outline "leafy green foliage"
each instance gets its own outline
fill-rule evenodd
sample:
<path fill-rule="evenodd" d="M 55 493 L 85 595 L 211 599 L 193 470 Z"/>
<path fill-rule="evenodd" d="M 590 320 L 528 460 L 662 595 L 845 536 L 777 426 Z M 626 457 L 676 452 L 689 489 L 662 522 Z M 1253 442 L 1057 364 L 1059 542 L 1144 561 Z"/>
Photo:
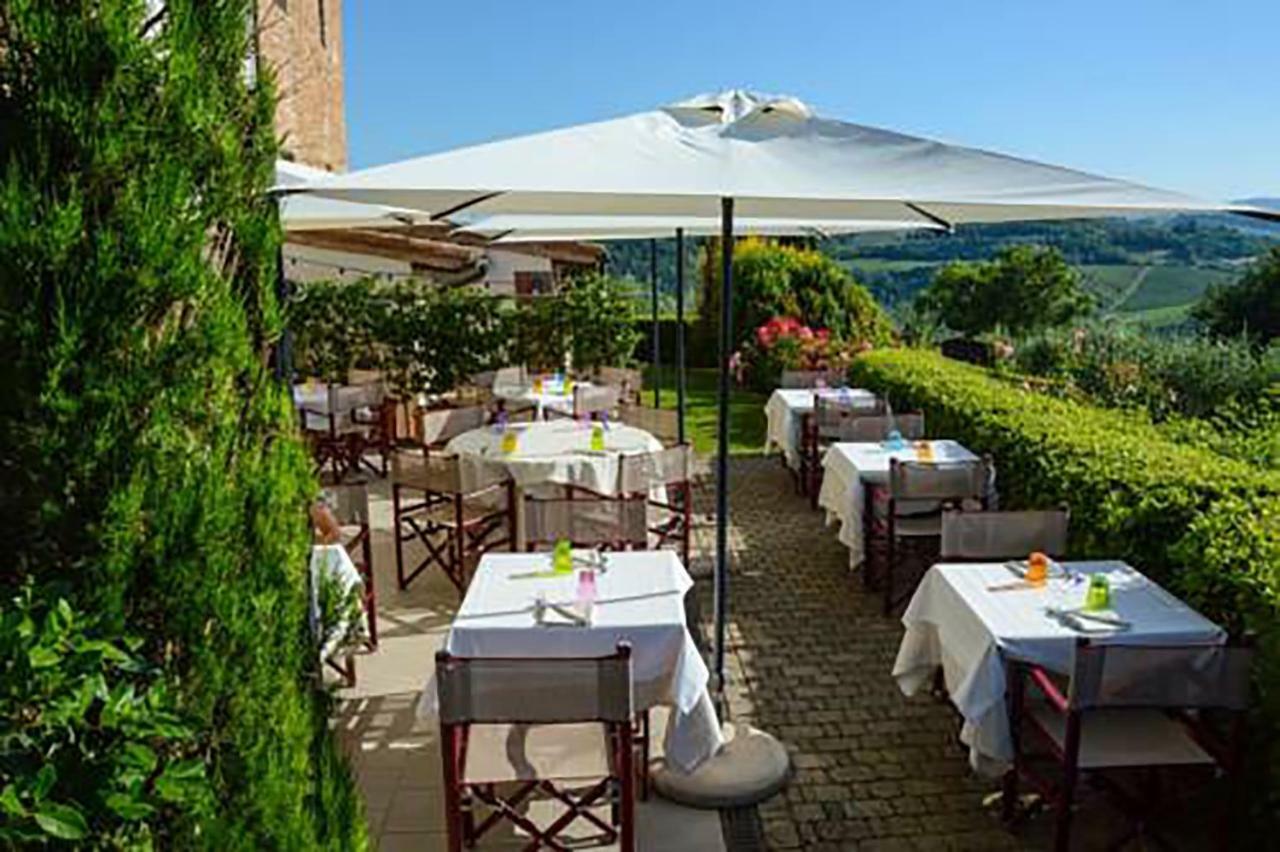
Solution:
<path fill-rule="evenodd" d="M 734 250 L 734 330 L 731 347 L 734 351 L 749 339 L 754 330 L 776 316 L 793 318 L 810 327 L 827 329 L 835 339 L 883 345 L 892 341 L 893 329 L 888 316 L 867 290 L 858 284 L 846 269 L 820 252 L 753 238 L 738 241 Z M 719 323 L 721 276 L 718 241 L 711 240 L 704 256 L 703 294 L 700 303 L 702 333 L 715 339 Z"/>
<path fill-rule="evenodd" d="M 1072 512 L 1070 554 L 1077 558 L 1102 557 L 1125 559 L 1181 596 L 1207 616 L 1231 629 L 1258 632 L 1264 656 L 1256 672 L 1261 698 L 1259 730 L 1274 730 L 1280 717 L 1280 476 L 1200 449 L 1173 442 L 1143 417 L 1054 398 L 922 350 L 873 351 L 857 358 L 852 371 L 857 383 L 889 396 L 896 407 L 923 410 L 932 433 L 958 439 L 973 449 L 994 455 L 1002 503 L 1015 508 L 1069 505 Z M 1273 819 L 1280 799 L 1280 744 L 1273 738 L 1260 738 L 1252 767 L 1258 779 L 1250 806 Z"/>
<path fill-rule="evenodd" d="M 576 369 L 628 365 L 639 339 L 633 317 L 633 305 L 620 281 L 593 272 L 569 279 L 557 296 L 540 297 L 518 304 L 468 288 L 443 288 L 417 282 L 380 283 L 374 278 L 349 283 L 317 282 L 301 285 L 290 309 L 296 336 L 296 363 L 303 374 L 341 383 L 355 367 L 380 368 L 400 399 L 410 399 L 422 392 L 438 394 L 452 390 L 476 372 L 501 366 L 515 359 L 541 369 L 558 369 L 569 355 Z"/>
<path fill-rule="evenodd" d="M 372 318 L 373 332 L 378 342 L 379 355 L 375 365 L 382 367 L 399 398 L 408 399 L 420 392 L 443 393 L 451 390 L 473 373 L 505 364 L 509 328 L 509 312 L 501 302 L 474 290 L 462 288 L 437 288 L 414 282 L 400 282 L 380 291 L 374 301 L 377 308 Z"/>
<path fill-rule="evenodd" d="M 1221 336 L 1247 335 L 1256 342 L 1265 344 L 1280 337 L 1280 247 L 1274 247 L 1257 261 L 1235 285 L 1211 287 L 1193 313 L 1196 319 L 1204 323 L 1211 333 Z"/>
<path fill-rule="evenodd" d="M 1247 405 L 1235 403 L 1224 405 L 1205 418 L 1173 418 L 1159 424 L 1162 432 L 1172 440 L 1201 447 L 1227 457 L 1237 459 L 1259 467 L 1280 470 L 1280 386 L 1276 386 L 1259 402 Z"/>
<path fill-rule="evenodd" d="M 1280 359 L 1263 356 L 1241 339 L 1211 340 L 1193 336 L 1156 336 L 1113 323 L 1095 323 L 1073 328 L 1049 329 L 1017 341 L 1012 365 L 1018 372 L 1053 379 L 1070 395 L 1109 407 L 1131 407 L 1143 409 L 1158 422 L 1176 416 L 1201 418 L 1220 412 L 1224 406 L 1250 407 L 1262 403 L 1273 383 L 1280 382 Z"/>
<path fill-rule="evenodd" d="M 76 614 L 64 598 L 50 605 L 34 599 L 30 585 L 16 594 L 0 618 L 0 784 L 0 842 L 17 846 L 55 839 L 74 841 L 97 848 L 146 848 L 166 840 L 157 817 L 206 814 L 211 808 L 211 791 L 197 733 L 176 711 L 176 702 L 159 669 L 135 654 L 142 640 L 108 641 L 97 637 L 83 614 Z"/>
<path fill-rule="evenodd" d="M 568 349 L 574 370 L 587 371 L 606 366 L 629 366 L 640 337 L 634 326 L 634 302 L 625 295 L 625 291 L 617 280 L 595 272 L 589 272 L 571 278 L 558 300 L 565 317 L 564 322 L 568 332 Z"/>
<path fill-rule="evenodd" d="M 280 312 L 273 295 L 279 230 L 271 187 L 276 153 L 270 75 L 250 85 L 244 72 L 253 6 L 248 0 L 170 0 L 149 28 L 143 2 L 12 0 L 0 18 L 0 354 L 7 368 L 0 420 L 0 532 L 12 556 L 0 582 L 11 590 L 30 581 L 38 599 L 64 597 L 74 612 L 92 613 L 95 637 L 140 636 L 143 644 L 125 648 L 156 671 L 132 687 L 158 721 L 171 711 L 196 738 L 198 760 L 152 790 L 165 804 L 140 819 L 169 848 L 255 849 L 358 849 L 366 845 L 357 796 L 344 763 L 326 758 L 332 748 L 306 622 L 306 506 L 315 488 L 305 452 L 297 441 L 290 402 L 267 368 L 267 354 L 280 332 Z M 47 818 L 44 830 L 72 834 L 80 827 L 67 810 Z M 208 808 L 182 790 L 199 775 L 212 787 Z M 104 663 L 102 677 L 110 697 L 121 672 Z M 65 778 L 60 771 L 50 792 L 61 805 Z M 78 652 L 56 666 L 89 666 Z M 334 818 L 316 813 L 323 800 L 334 806 Z"/>
<path fill-rule="evenodd" d="M 641 337 L 636 327 L 635 301 L 628 297 L 625 282 L 593 271 L 570 278 L 557 296 L 534 298 L 522 304 L 514 319 L 515 351 L 520 360 L 534 369 L 553 370 L 564 367 L 567 355 L 575 371 L 588 372 L 600 366 L 629 366 Z"/>
<path fill-rule="evenodd" d="M 1079 273 L 1068 265 L 1056 249 L 1031 246 L 1012 246 L 1001 251 L 994 261 L 986 262 L 955 262 L 941 268 L 918 298 L 918 308 L 936 317 L 949 328 L 970 336 L 1002 327 L 1014 333 L 1063 324 L 1089 311 L 1094 303 L 1083 288 Z"/>
<path fill-rule="evenodd" d="M 350 369 L 374 362 L 377 358 L 375 335 L 380 306 L 375 303 L 375 279 L 363 279 L 357 282 L 316 281 L 297 287 L 288 305 L 289 323 L 293 336 L 293 356 L 295 368 L 304 375 L 339 384 L 347 382 Z"/>

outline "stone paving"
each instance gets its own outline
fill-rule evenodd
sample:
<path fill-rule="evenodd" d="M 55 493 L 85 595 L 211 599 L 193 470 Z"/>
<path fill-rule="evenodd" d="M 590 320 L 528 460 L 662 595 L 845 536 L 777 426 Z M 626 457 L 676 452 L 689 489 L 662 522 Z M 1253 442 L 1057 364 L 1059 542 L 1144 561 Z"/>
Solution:
<path fill-rule="evenodd" d="M 795 493 L 791 478 L 775 459 L 735 457 L 731 463 L 731 578 L 727 701 L 730 717 L 763 728 L 780 738 L 791 752 L 795 773 L 789 788 L 758 808 L 766 845 L 772 849 L 852 850 L 1048 848 L 1049 820 L 1040 816 L 1014 836 L 982 804 L 998 783 L 974 776 L 957 741 L 958 721 L 950 707 L 929 697 L 904 698 L 890 675 L 902 631 L 898 619 L 881 616 L 879 598 L 866 592 L 847 564 L 847 553 L 806 500 Z M 360 683 L 342 692 L 338 727 L 351 752 L 367 805 L 371 833 L 381 849 L 434 849 L 443 846 L 435 727 L 415 717 L 413 706 L 457 605 L 457 595 L 440 575 L 423 576 L 406 593 L 395 590 L 388 513 L 384 482 L 376 484 L 373 515 L 382 644 L 376 653 L 360 656 Z M 711 849 L 721 846 L 717 818 L 653 801 L 640 811 L 641 847 L 653 849 Z M 699 516 L 695 536 L 693 609 L 709 635 L 712 611 L 713 491 L 709 482 L 698 489 Z M 1099 848 L 1097 832 L 1110 830 L 1109 820 L 1093 812 L 1077 817 L 1078 849 Z"/>
<path fill-rule="evenodd" d="M 784 741 L 792 756 L 796 775 L 785 793 L 759 806 L 766 842 L 773 849 L 1008 849 L 1022 846 L 981 803 L 996 783 L 974 777 L 956 740 L 958 723 L 950 708 L 929 698 L 906 699 L 889 676 L 903 630 L 897 620 L 881 616 L 879 599 L 863 590 L 861 582 L 847 567 L 847 551 L 804 499 L 794 493 L 790 477 L 774 458 L 735 458 L 731 470 L 731 565 L 728 702 L 731 715 L 769 731 Z M 698 583 L 699 610 L 707 622 L 713 610 L 709 576 L 715 531 L 705 522 L 700 530 L 694 570 L 707 579 Z M 703 489 L 706 510 L 712 507 L 710 491 Z"/>

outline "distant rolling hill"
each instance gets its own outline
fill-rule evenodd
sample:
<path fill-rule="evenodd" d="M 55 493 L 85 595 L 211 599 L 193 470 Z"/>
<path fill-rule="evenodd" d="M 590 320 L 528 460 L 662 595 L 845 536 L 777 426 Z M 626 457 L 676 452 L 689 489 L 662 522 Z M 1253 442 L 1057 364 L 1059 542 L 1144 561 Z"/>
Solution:
<path fill-rule="evenodd" d="M 1228 214 L 1050 222 L 1036 222 L 962 226 L 950 234 L 910 232 L 852 235 L 813 241 L 813 245 L 846 266 L 889 309 L 904 308 L 929 281 L 939 265 L 956 260 L 988 260 L 1005 246 L 1022 243 L 1053 245 L 1084 275 L 1087 288 L 1096 295 L 1101 313 L 1157 326 L 1184 322 L 1190 308 L 1210 285 L 1233 281 L 1253 258 L 1280 243 L 1280 225 Z M 646 282 L 649 275 L 649 241 L 607 243 L 610 271 Z M 657 241 L 660 289 L 673 293 L 674 240 Z M 696 240 L 686 241 L 689 292 L 695 293 L 700 255 Z M 1280 210 L 1280 197 L 1258 197 L 1234 202 Z"/>
<path fill-rule="evenodd" d="M 1183 323 L 1191 307 L 1210 285 L 1233 281 L 1252 259 L 1280 241 L 1280 230 L 1244 217 L 1214 215 L 1062 222 L 1011 223 L 958 228 L 955 234 L 864 235 L 830 240 L 823 246 L 892 309 L 905 306 L 927 285 L 938 265 L 953 261 L 989 259 L 1005 246 L 1026 243 L 1055 246 L 1083 274 L 1087 288 L 1097 297 L 1100 313 L 1156 325 Z M 1254 199 L 1246 203 L 1259 206 L 1280 205 L 1280 199 Z"/>

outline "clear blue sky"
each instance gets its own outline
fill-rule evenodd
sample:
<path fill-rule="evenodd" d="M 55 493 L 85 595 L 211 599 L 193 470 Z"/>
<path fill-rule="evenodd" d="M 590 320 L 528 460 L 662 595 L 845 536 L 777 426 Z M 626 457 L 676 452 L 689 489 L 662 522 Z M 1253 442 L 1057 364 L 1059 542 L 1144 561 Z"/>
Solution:
<path fill-rule="evenodd" d="M 1020 0 L 973 2 L 906 0 L 655 2 L 648 0 L 463 0 L 347 0 L 345 7 L 347 114 L 351 166 L 357 168 L 472 143 L 648 109 L 694 93 L 733 87 L 792 94 L 834 117 L 1011 153 L 1216 198 L 1280 194 L 1280 3 L 1275 0 Z"/>

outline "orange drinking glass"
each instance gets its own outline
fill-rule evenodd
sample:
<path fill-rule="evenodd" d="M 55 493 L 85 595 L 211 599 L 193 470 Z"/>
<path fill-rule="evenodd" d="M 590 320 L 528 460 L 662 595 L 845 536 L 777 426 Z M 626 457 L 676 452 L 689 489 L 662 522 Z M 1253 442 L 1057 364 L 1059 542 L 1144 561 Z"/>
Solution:
<path fill-rule="evenodd" d="M 1044 553 L 1038 552 L 1032 552 L 1028 558 L 1025 579 L 1030 583 L 1034 585 L 1041 585 L 1046 582 L 1048 574 L 1048 558 Z"/>

